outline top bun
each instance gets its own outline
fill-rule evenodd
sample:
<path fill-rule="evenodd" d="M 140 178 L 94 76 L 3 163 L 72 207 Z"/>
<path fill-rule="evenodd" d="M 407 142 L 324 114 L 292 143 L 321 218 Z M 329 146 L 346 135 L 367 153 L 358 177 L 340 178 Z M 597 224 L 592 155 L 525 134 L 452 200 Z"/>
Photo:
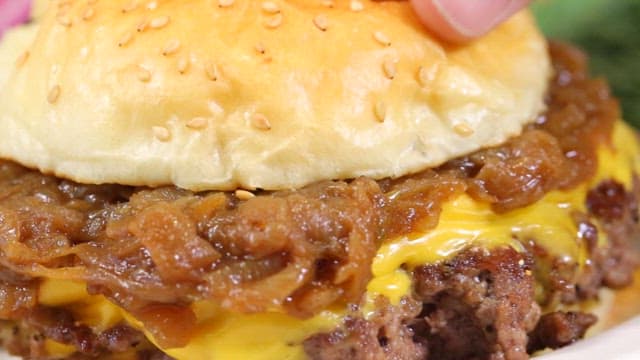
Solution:
<path fill-rule="evenodd" d="M 212 0 L 173 1 L 91 0 L 54 0 L 42 18 L 38 34 L 12 66 L 2 69 L 0 88 L 0 156 L 83 183 L 115 183 L 152 186 L 170 184 L 193 190 L 248 188 L 278 189 L 293 188 L 324 179 L 352 178 L 363 175 L 376 178 L 397 177 L 440 164 L 453 157 L 498 144 L 515 135 L 543 109 L 543 95 L 551 71 L 545 43 L 528 12 L 520 13 L 492 33 L 464 47 L 445 46 L 425 30 L 406 1 Z"/>

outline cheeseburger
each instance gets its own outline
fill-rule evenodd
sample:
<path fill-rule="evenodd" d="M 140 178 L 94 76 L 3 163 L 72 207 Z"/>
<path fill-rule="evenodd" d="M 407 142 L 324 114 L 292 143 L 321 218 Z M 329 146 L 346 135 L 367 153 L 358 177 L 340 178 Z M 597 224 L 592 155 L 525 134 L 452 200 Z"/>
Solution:
<path fill-rule="evenodd" d="M 630 285 L 638 259 L 639 148 L 635 133 L 620 120 L 618 105 L 603 80 L 589 78 L 585 55 L 567 45 L 546 43 L 526 10 L 479 40 L 458 47 L 441 42 L 422 27 L 407 1 L 211 0 L 52 0 L 42 17 L 7 34 L 0 46 L 0 309 L 2 345 L 9 353 L 29 359 L 526 359 L 537 351 L 562 347 L 581 338 L 594 323 L 602 289 Z"/>

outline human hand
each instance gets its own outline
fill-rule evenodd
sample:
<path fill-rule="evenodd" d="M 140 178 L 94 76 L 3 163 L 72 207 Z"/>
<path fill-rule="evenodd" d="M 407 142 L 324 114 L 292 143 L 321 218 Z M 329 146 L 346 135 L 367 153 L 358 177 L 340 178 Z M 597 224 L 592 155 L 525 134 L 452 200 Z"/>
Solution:
<path fill-rule="evenodd" d="M 483 35 L 529 4 L 532 0 L 410 0 L 421 21 L 434 33 L 444 39 L 455 42 L 464 42 Z"/>
<path fill-rule="evenodd" d="M 422 22 L 433 32 L 447 40 L 458 42 L 469 40 L 482 35 L 528 4 L 532 0 L 411 0 L 413 6 Z M 0 0 L 0 35 L 8 28 L 26 20 L 29 16 L 31 1 L 27 0 Z"/>
<path fill-rule="evenodd" d="M 0 0 L 0 37 L 6 29 L 19 24 L 25 21 L 29 18 L 31 3 L 29 0 Z"/>

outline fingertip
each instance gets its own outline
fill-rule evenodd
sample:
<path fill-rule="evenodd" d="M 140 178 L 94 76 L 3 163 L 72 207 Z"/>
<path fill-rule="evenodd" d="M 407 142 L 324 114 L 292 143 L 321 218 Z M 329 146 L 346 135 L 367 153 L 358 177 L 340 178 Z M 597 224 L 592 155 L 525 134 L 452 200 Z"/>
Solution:
<path fill-rule="evenodd" d="M 419 19 L 428 30 L 444 40 L 457 43 L 465 42 L 471 40 L 471 37 L 466 36 L 454 27 L 451 22 L 436 6 L 432 0 L 410 0 L 410 2 Z"/>
<path fill-rule="evenodd" d="M 458 0 L 411 0 L 411 3 L 419 18 L 428 29 L 438 36 L 446 40 L 456 42 L 464 42 L 483 35 L 529 4 L 531 0 L 486 0 L 480 1 Z"/>

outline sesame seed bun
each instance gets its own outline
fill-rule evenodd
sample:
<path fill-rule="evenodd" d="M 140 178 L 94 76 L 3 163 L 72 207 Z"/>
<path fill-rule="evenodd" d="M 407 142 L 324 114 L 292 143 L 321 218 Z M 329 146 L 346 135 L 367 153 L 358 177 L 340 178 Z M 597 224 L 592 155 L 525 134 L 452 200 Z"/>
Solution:
<path fill-rule="evenodd" d="M 337 1 L 333 2 L 285 1 L 190 1 L 188 6 L 176 1 L 140 2 L 112 0 L 108 1 L 54 1 L 42 18 L 38 35 L 23 51 L 3 46 L 0 51 L 22 60 L 0 71 L 0 108 L 1 156 L 78 182 L 141 185 L 173 184 L 194 190 L 247 188 L 279 189 L 293 188 L 324 179 L 352 178 L 363 175 L 377 178 L 401 176 L 435 166 L 451 158 L 499 143 L 517 134 L 543 110 L 543 95 L 551 71 L 545 43 L 529 13 L 523 12 L 487 36 L 462 48 L 444 45 L 423 29 L 407 2 Z"/>

